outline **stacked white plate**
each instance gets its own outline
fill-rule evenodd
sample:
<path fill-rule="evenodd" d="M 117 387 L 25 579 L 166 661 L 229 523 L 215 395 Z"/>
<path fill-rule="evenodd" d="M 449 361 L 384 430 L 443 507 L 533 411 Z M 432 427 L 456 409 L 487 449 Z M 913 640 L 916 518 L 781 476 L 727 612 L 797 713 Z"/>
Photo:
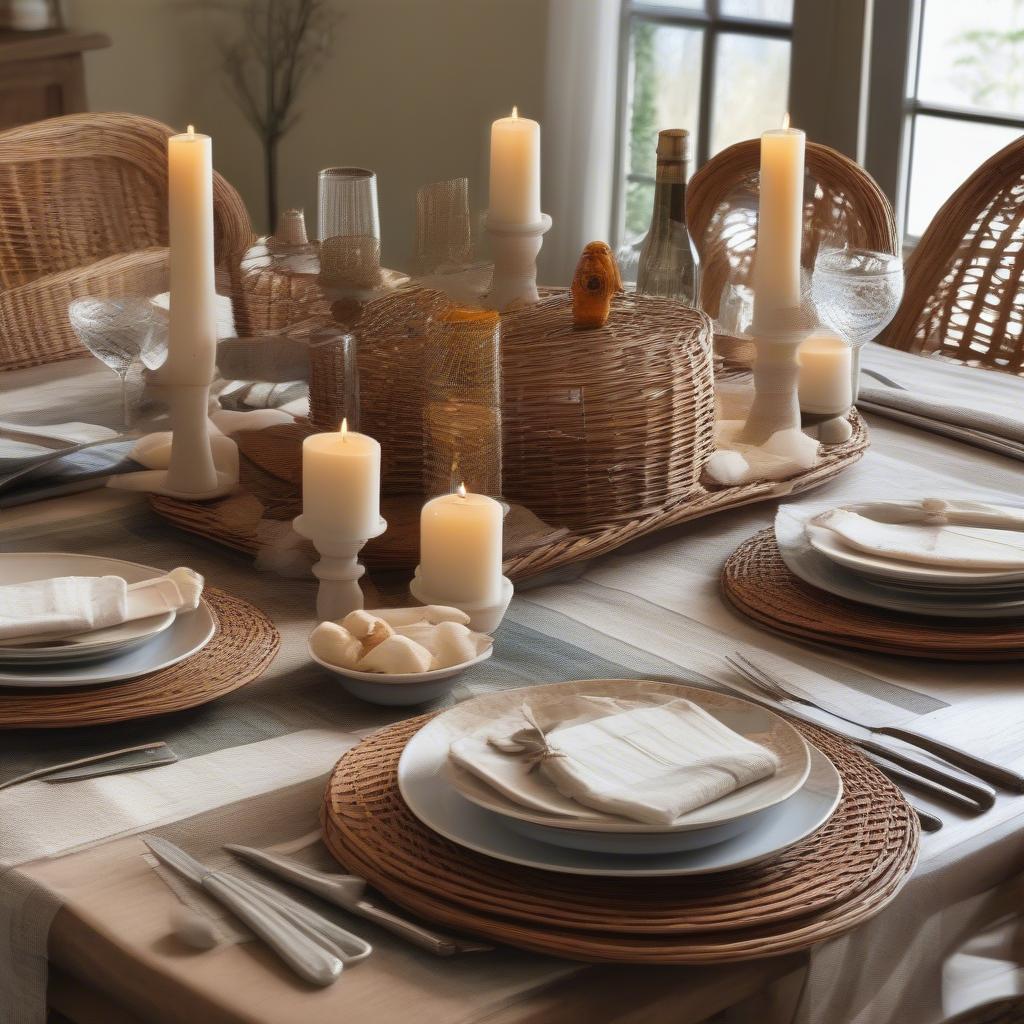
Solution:
<path fill-rule="evenodd" d="M 541 814 L 514 801 L 448 760 L 451 743 L 467 735 L 487 735 L 496 720 L 523 702 L 523 690 L 493 693 L 467 701 L 435 717 L 408 742 L 398 765 L 398 787 L 409 809 L 429 828 L 456 843 L 497 859 L 548 870 L 577 874 L 638 877 L 701 874 L 744 866 L 775 855 L 819 829 L 835 811 L 842 793 L 842 782 L 833 765 L 789 724 L 772 712 L 733 696 L 682 685 L 641 680 L 585 680 L 530 688 L 530 706 L 536 711 L 570 693 L 635 699 L 664 694 L 687 698 L 743 736 L 772 750 L 781 761 L 778 773 L 679 817 L 670 827 L 652 826 L 591 810 L 566 800 L 565 814 Z"/>
<path fill-rule="evenodd" d="M 956 618 L 996 619 L 1024 617 L 1024 571 L 956 569 L 905 561 L 859 550 L 845 544 L 836 533 L 812 522 L 820 511 L 784 505 L 777 513 L 775 524 L 776 539 L 783 561 L 798 578 L 829 593 L 873 606 L 922 615 Z M 887 512 L 909 503 L 858 503 L 843 508 L 885 523 Z"/>
<path fill-rule="evenodd" d="M 196 610 L 179 616 L 172 612 L 58 640 L 10 641 L 0 642 L 0 687 L 47 688 L 96 685 L 132 679 L 170 666 L 196 653 L 210 641 L 216 628 L 213 615 L 204 601 Z M 132 584 L 164 574 L 160 569 L 120 560 L 93 556 L 58 553 L 4 553 L 0 555 L 0 579 L 5 585 L 64 576 L 119 576 Z"/>

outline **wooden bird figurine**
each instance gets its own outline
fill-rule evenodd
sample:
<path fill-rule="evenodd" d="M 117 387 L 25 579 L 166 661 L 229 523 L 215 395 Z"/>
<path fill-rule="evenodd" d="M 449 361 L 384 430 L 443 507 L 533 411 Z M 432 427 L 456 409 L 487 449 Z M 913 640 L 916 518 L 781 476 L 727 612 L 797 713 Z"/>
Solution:
<path fill-rule="evenodd" d="M 614 294 L 622 290 L 622 282 L 617 263 L 610 247 L 604 242 L 595 241 L 586 245 L 577 264 L 571 287 L 574 325 L 579 328 L 590 329 L 604 326 L 608 319 Z"/>

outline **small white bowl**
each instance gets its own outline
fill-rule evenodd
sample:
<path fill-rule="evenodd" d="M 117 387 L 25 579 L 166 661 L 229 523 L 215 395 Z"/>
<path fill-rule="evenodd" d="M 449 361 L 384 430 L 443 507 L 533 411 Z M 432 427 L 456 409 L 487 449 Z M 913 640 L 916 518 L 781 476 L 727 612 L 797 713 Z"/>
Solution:
<path fill-rule="evenodd" d="M 343 688 L 352 695 L 374 704 L 392 706 L 415 705 L 433 700 L 445 693 L 452 685 L 451 680 L 469 668 L 489 658 L 494 648 L 489 646 L 483 653 L 464 663 L 421 673 L 388 674 L 358 671 L 331 664 L 319 658 L 314 652 L 311 644 L 307 641 L 307 647 L 312 660 L 339 677 Z"/>

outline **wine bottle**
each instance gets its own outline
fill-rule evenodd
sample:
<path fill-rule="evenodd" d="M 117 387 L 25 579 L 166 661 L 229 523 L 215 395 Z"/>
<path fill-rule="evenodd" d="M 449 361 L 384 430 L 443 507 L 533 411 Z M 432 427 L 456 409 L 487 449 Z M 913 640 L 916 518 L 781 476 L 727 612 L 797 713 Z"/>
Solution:
<path fill-rule="evenodd" d="M 651 226 L 642 246 L 637 273 L 637 292 L 677 299 L 691 305 L 697 305 L 699 274 L 699 258 L 687 228 L 685 208 L 686 190 L 686 173 L 689 156 L 689 133 L 682 129 L 667 129 L 659 132 L 655 191 Z"/>

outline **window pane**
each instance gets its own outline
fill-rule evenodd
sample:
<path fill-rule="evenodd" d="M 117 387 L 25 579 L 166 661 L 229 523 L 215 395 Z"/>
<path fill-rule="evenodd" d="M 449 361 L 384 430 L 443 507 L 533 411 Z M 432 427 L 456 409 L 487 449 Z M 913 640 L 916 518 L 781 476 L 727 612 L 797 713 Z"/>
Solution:
<path fill-rule="evenodd" d="M 646 182 L 628 181 L 626 185 L 624 236 L 627 240 L 637 239 L 646 234 L 650 225 L 653 208 L 654 185 Z"/>
<path fill-rule="evenodd" d="M 923 102 L 1020 115 L 1024 112 L 1024 0 L 986 0 L 982 3 L 965 0 L 925 0 L 921 42 L 920 69 L 917 96 Z"/>
<path fill-rule="evenodd" d="M 938 209 L 970 174 L 992 154 L 1019 136 L 1020 132 L 1013 128 L 920 115 L 915 118 L 906 231 L 911 235 L 921 235 Z"/>
<path fill-rule="evenodd" d="M 723 34 L 719 38 L 716 56 L 710 151 L 712 155 L 738 141 L 759 136 L 763 131 L 780 125 L 787 109 L 789 79 L 790 41 L 760 36 Z"/>
<path fill-rule="evenodd" d="M 782 22 L 792 22 L 793 12 L 793 0 L 721 0 L 720 9 L 722 14 L 731 16 Z"/>
<path fill-rule="evenodd" d="M 631 173 L 653 178 L 655 173 L 657 135 L 659 130 L 669 128 L 686 128 L 692 133 L 691 144 L 695 148 L 698 118 L 703 30 L 662 25 L 637 19 L 634 23 L 631 44 L 631 80 L 628 155 L 626 165 Z"/>

